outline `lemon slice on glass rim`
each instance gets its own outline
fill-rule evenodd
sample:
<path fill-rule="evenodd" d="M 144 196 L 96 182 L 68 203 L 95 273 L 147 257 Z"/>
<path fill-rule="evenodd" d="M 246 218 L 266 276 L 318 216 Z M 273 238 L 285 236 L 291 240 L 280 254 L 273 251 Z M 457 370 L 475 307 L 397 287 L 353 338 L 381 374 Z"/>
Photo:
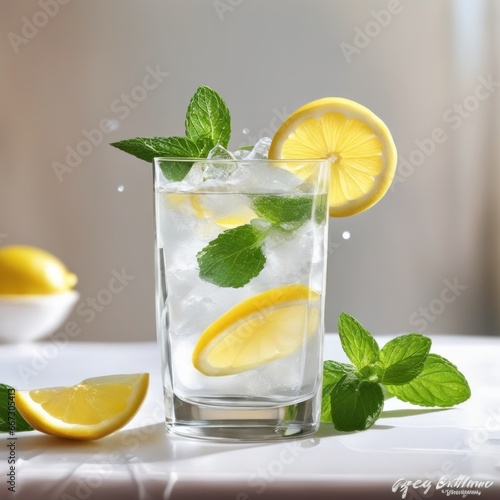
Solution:
<path fill-rule="evenodd" d="M 278 129 L 272 141 L 269 152 L 269 159 L 312 159 L 321 158 L 330 160 L 331 174 L 329 195 L 330 217 L 341 217 L 354 215 L 370 208 L 385 195 L 394 177 L 397 163 L 397 152 L 390 131 L 383 121 L 367 108 L 356 102 L 345 98 L 328 97 L 313 101 L 301 107 L 291 114 Z"/>
<path fill-rule="evenodd" d="M 90 378 L 70 387 L 55 387 L 32 390 L 15 390 L 15 404 L 22 417 L 35 429 L 54 436 L 80 440 L 91 440 L 101 438 L 117 430 L 127 424 L 137 412 L 145 399 L 149 383 L 149 373 L 139 374 L 121 374 Z"/>
<path fill-rule="evenodd" d="M 302 347 L 306 341 L 318 331 L 320 314 L 320 294 L 306 285 L 297 284 L 276 288 L 259 293 L 239 303 L 217 319 L 202 333 L 193 351 L 192 360 L 194 367 L 202 373 L 209 376 L 231 375 L 259 367 L 272 361 L 289 355 Z"/>

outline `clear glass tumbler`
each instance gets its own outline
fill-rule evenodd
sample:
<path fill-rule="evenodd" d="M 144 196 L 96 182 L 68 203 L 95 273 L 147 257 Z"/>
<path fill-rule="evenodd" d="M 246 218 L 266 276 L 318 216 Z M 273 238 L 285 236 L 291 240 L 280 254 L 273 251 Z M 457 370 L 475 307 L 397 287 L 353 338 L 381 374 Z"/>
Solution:
<path fill-rule="evenodd" d="M 323 160 L 257 160 L 158 158 L 154 162 L 156 245 L 156 287 L 157 331 L 161 357 L 167 429 L 177 434 L 207 439 L 254 440 L 280 439 L 314 433 L 319 427 L 321 396 L 328 213 L 329 164 Z"/>

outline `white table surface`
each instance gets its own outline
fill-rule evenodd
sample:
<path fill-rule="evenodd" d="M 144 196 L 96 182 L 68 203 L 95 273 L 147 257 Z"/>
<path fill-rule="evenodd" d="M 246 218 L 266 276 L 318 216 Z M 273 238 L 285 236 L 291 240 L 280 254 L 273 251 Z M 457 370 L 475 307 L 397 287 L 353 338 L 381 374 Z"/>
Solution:
<path fill-rule="evenodd" d="M 132 421 L 123 429 L 101 440 L 90 442 L 77 442 L 55 438 L 35 431 L 16 434 L 16 493 L 7 490 L 7 434 L 0 434 L 0 499 L 86 499 L 97 500 L 115 498 L 122 500 L 181 499 L 247 500 L 252 499 L 340 499 L 491 498 L 500 499 L 500 338 L 444 336 L 434 336 L 432 351 L 445 356 L 457 365 L 471 383 L 472 398 L 456 408 L 446 410 L 422 409 L 392 399 L 387 401 L 381 418 L 371 430 L 354 433 L 338 433 L 329 425 L 322 425 L 316 436 L 279 443 L 233 444 L 205 442 L 167 435 L 163 421 L 163 407 L 158 354 L 155 343 L 59 343 L 52 341 L 27 345 L 0 345 L 0 381 L 19 389 L 71 385 L 89 377 L 117 373 L 150 372 L 151 384 L 145 403 Z M 325 352 L 325 359 L 345 360 L 337 335 L 328 334 Z M 404 498 L 402 489 L 394 485 L 399 480 L 414 481 Z M 457 494 L 461 490 L 474 490 L 482 495 L 467 493 L 465 497 Z M 382 346 L 389 338 L 379 336 L 379 342 Z M 456 482 L 445 487 L 447 478 Z M 484 485 L 472 484 L 467 481 L 481 481 Z"/>

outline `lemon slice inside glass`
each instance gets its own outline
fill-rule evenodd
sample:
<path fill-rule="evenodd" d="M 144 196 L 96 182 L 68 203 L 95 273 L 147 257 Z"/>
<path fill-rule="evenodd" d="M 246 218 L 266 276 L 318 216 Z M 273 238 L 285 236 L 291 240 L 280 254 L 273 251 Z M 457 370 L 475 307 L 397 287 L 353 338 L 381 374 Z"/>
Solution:
<path fill-rule="evenodd" d="M 146 396 L 149 382 L 149 373 L 136 374 L 115 375 L 91 378 L 71 387 L 57 387 L 32 390 L 18 390 L 15 394 L 15 404 L 22 417 L 35 429 L 45 433 L 61 437 L 82 440 L 89 440 L 101 438 L 119 429 L 129 422 L 139 409 Z"/>
<path fill-rule="evenodd" d="M 192 362 L 196 369 L 207 376 L 218 376 L 235 374 L 258 367 L 288 355 L 305 345 L 306 341 L 318 332 L 320 313 L 320 294 L 305 285 L 289 285 L 262 292 L 241 302 L 229 310 L 208 327 L 201 335 L 193 351 Z"/>
<path fill-rule="evenodd" d="M 397 163 L 397 154 L 395 145 L 389 130 L 382 120 L 367 108 L 353 101 L 342 98 L 328 97 L 311 102 L 303 106 L 290 115 L 279 128 L 272 141 L 269 152 L 269 159 L 312 159 L 316 158 L 329 159 L 331 163 L 331 176 L 329 200 L 330 216 L 339 217 L 354 215 L 371 207 L 385 195 L 394 177 Z"/>
<path fill-rule="evenodd" d="M 170 204 L 177 209 L 198 219 L 206 218 L 213 219 L 217 225 L 224 229 L 229 229 L 246 224 L 257 217 L 255 213 L 250 207 L 243 205 L 239 206 L 236 212 L 220 217 L 213 213 L 213 211 L 203 203 L 202 196 L 198 195 L 170 193 L 166 197 Z"/>

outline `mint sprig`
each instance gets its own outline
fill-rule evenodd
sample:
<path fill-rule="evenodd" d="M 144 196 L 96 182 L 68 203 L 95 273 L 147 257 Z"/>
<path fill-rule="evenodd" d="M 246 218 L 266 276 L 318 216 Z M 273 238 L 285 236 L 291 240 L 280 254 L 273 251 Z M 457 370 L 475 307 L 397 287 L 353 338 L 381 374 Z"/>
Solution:
<path fill-rule="evenodd" d="M 169 137 L 138 137 L 111 143 L 110 145 L 149 163 L 156 157 L 201 158 L 206 158 L 211 149 L 218 144 L 227 147 L 231 132 L 231 120 L 228 108 L 218 93 L 206 86 L 201 86 L 196 91 L 189 104 L 185 120 L 186 137 L 175 136 Z M 163 174 L 169 181 L 181 181 L 187 174 L 193 163 L 177 162 L 163 162 L 161 166 Z"/>
<path fill-rule="evenodd" d="M 251 197 L 251 205 L 258 218 L 263 219 L 272 229 L 268 231 L 259 230 L 256 225 L 245 225 L 227 230 L 211 241 L 198 253 L 197 258 L 201 278 L 218 286 L 239 288 L 245 285 L 260 273 L 265 264 L 266 260 L 263 250 L 266 238 L 273 233 L 291 233 L 312 218 L 318 225 L 325 223 L 328 203 L 327 195 L 308 195 L 298 196 L 283 196 L 261 195 Z M 229 110 L 221 96 L 215 91 L 206 86 L 199 86 L 189 103 L 185 120 L 185 137 L 176 136 L 168 137 L 138 137 L 111 143 L 114 147 L 150 163 L 157 157 L 188 158 L 196 159 L 207 158 L 211 150 L 218 145 L 227 149 L 231 133 L 231 118 Z M 178 161 L 162 161 L 160 166 L 166 179 L 174 182 L 184 180 L 194 162 Z M 239 149 L 252 149 L 252 146 L 243 146 Z"/>
<path fill-rule="evenodd" d="M 468 400 L 471 394 L 470 388 L 463 374 L 451 362 L 440 356 L 429 353 L 432 340 L 422 334 L 412 333 L 399 336 L 390 341 L 380 349 L 375 339 L 357 320 L 342 312 L 339 318 L 339 335 L 343 349 L 353 365 L 331 361 L 324 361 L 321 422 L 332 422 L 337 430 L 348 432 L 367 429 L 373 425 L 382 412 L 385 391 L 401 400 L 420 406 L 450 407 Z"/>

